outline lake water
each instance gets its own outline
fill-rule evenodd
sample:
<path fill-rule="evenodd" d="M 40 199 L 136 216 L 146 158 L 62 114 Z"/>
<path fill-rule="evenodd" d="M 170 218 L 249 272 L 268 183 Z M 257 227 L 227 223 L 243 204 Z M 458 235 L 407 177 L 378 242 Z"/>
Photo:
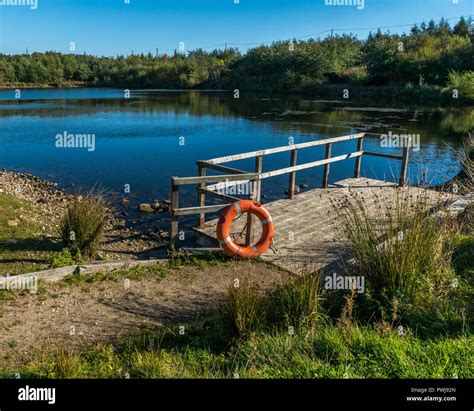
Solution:
<path fill-rule="evenodd" d="M 199 91 L 133 90 L 129 99 L 124 98 L 123 90 L 105 89 L 40 90 L 22 90 L 21 98 L 17 99 L 14 90 L 0 90 L 0 168 L 30 172 L 43 178 L 56 181 L 67 191 L 100 186 L 122 197 L 125 185 L 130 185 L 130 218 L 145 220 L 157 217 L 139 216 L 132 211 L 136 204 L 169 197 L 170 177 L 197 175 L 196 160 L 285 145 L 292 141 L 298 143 L 363 131 L 370 133 L 364 141 L 364 148 L 373 151 L 401 152 L 398 148 L 382 149 L 378 133 L 407 133 L 420 136 L 420 151 L 410 153 L 409 174 L 414 182 L 426 168 L 429 177 L 435 184 L 445 181 L 457 174 L 458 166 L 451 150 L 460 144 L 464 133 L 474 127 L 473 107 L 423 107 L 391 102 L 387 104 L 349 100 L 325 101 L 309 97 L 288 97 L 241 93 L 240 99 L 234 99 L 231 92 L 217 91 Z M 363 176 L 392 180 L 398 173 L 400 162 L 374 157 L 363 157 L 361 172 Z M 95 150 L 90 152 L 85 148 L 57 148 L 56 135 L 64 133 L 95 134 Z M 263 181 L 263 192 L 269 200 L 283 196 L 289 177 L 285 176 Z M 354 160 L 347 160 L 331 165 L 330 183 L 353 175 Z M 297 182 L 308 184 L 310 188 L 320 187 L 323 169 L 319 167 L 298 173 Z M 264 171 L 289 166 L 289 152 L 264 157 Z M 324 158 L 324 147 L 300 151 L 298 155 L 299 164 Z M 355 141 L 333 145 L 333 155 L 355 151 Z M 182 205 L 195 205 L 196 194 L 190 188 L 182 197 Z M 228 164 L 251 171 L 254 160 Z"/>

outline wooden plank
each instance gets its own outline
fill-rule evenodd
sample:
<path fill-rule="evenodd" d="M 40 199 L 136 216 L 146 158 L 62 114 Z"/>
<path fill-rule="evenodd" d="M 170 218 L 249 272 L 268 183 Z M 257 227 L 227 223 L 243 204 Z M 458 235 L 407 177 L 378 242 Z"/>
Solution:
<path fill-rule="evenodd" d="M 358 156 L 360 157 L 357 157 L 355 163 L 354 178 L 358 178 L 360 177 L 360 173 L 362 156 Z M 362 151 L 363 145 L 363 138 L 360 138 L 357 142 L 357 151 Z"/>
<path fill-rule="evenodd" d="M 201 190 L 198 189 L 198 205 L 201 207 L 205 206 L 206 200 L 206 193 Z M 198 215 L 198 226 L 202 228 L 205 224 L 205 215 L 206 214 L 202 213 Z M 202 177 L 206 175 L 206 167 L 198 163 L 198 174 L 201 178 Z M 204 183 L 200 183 L 200 188 L 204 189 L 205 187 L 205 183 L 203 182 Z"/>
<path fill-rule="evenodd" d="M 357 134 L 337 137 L 321 140 L 319 140 L 291 145 L 277 147 L 275 148 L 260 150 L 239 154 L 226 156 L 218 158 L 207 160 L 208 163 L 216 164 L 246 159 L 258 156 L 262 156 L 272 154 L 299 149 L 314 147 L 330 143 L 334 143 L 356 139 L 362 138 L 366 133 L 359 133 Z"/>
<path fill-rule="evenodd" d="M 259 177 L 253 173 L 248 173 L 244 174 L 219 175 L 192 177 L 172 177 L 175 185 L 181 185 L 198 184 L 212 182 L 240 181 L 256 179 L 255 178 Z"/>
<path fill-rule="evenodd" d="M 295 192 L 296 180 L 296 171 L 292 171 L 289 175 L 288 192 L 288 198 L 290 199 L 294 199 L 296 194 Z M 297 153 L 298 151 L 299 150 L 295 149 L 291 151 L 290 163 L 290 167 L 295 167 L 297 163 Z"/>
<path fill-rule="evenodd" d="M 323 188 L 327 188 L 328 184 L 328 180 L 330 171 L 330 163 L 324 165 L 323 177 L 322 186 Z M 326 145 L 325 158 L 326 159 L 327 159 L 331 158 L 332 146 L 331 142 L 330 143 Z"/>
<path fill-rule="evenodd" d="M 368 151 L 364 150 L 363 154 L 365 155 L 372 156 L 388 158 L 388 159 L 401 160 L 403 159 L 403 156 L 399 155 L 392 154 L 388 153 L 384 153 Z"/>
<path fill-rule="evenodd" d="M 206 161 L 198 160 L 197 163 L 200 166 L 218 171 L 219 171 L 231 174 L 247 174 L 248 172 L 246 171 L 218 164 L 213 164 Z"/>

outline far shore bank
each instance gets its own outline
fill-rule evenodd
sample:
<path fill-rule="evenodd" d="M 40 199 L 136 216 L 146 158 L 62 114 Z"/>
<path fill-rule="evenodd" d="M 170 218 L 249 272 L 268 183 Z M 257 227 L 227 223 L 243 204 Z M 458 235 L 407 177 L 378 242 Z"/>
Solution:
<path fill-rule="evenodd" d="M 474 105 L 474 99 L 460 95 L 453 99 L 452 90 L 435 86 L 409 86 L 405 85 L 365 86 L 341 83 L 316 86 L 305 88 L 291 89 L 286 92 L 275 92 L 263 89 L 240 89 L 240 93 L 249 93 L 269 95 L 302 96 L 321 98 L 337 98 L 350 100 L 359 99 L 377 99 L 383 102 L 397 102 L 421 103 L 426 105 L 443 104 L 457 106 L 467 106 Z M 36 83 L 10 83 L 0 85 L 0 90 L 29 90 L 82 89 L 119 89 L 142 90 L 185 91 L 200 91 L 205 92 L 216 91 L 216 89 L 204 88 L 165 88 L 133 87 L 123 84 L 112 85 L 108 84 L 92 84 L 84 82 L 69 82 L 59 85 Z M 220 92 L 234 93 L 234 89 L 219 89 Z M 347 98 L 343 95 L 347 90 L 349 94 Z"/>

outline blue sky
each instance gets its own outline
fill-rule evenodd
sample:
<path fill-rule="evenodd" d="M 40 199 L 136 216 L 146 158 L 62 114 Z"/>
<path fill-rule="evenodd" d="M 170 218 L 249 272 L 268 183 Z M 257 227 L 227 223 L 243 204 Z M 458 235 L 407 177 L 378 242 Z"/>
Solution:
<path fill-rule="evenodd" d="M 234 4 L 234 0 L 129 0 L 131 4 L 126 4 L 126 0 L 37 0 L 38 6 L 35 11 L 26 6 L 7 6 L 2 4 L 11 0 L 0 0 L 0 53 L 17 53 L 53 50 L 68 53 L 71 41 L 75 43 L 77 53 L 88 53 L 98 55 L 109 55 L 154 52 L 158 47 L 161 52 L 169 52 L 183 42 L 187 50 L 226 43 L 231 44 L 240 44 L 239 49 L 244 51 L 253 44 L 297 37 L 332 29 L 340 29 L 393 26 L 435 19 L 474 15 L 474 0 L 365 0 L 363 9 L 359 10 L 354 6 L 326 6 L 324 0 L 239 0 L 240 4 Z M 360 38 L 367 37 L 368 30 L 353 31 Z M 409 26 L 389 29 L 393 32 L 409 30 Z"/>

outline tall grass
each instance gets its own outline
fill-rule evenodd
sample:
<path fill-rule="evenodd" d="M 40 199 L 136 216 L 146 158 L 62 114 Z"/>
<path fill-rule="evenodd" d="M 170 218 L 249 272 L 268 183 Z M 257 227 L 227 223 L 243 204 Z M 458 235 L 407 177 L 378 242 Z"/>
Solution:
<path fill-rule="evenodd" d="M 474 192 L 474 132 L 470 132 L 464 139 L 463 143 L 460 148 L 455 151 L 455 154 L 458 159 L 461 166 L 461 170 L 457 179 L 456 178 L 456 183 L 460 185 L 461 191 L 464 194 L 470 193 Z"/>
<path fill-rule="evenodd" d="M 320 303 L 322 299 L 320 291 L 320 275 L 306 275 L 297 279 L 290 283 L 284 285 L 277 290 L 274 300 L 278 318 L 288 327 L 294 327 L 298 328 L 302 326 L 311 325 L 316 321 L 321 319 L 321 311 Z"/>
<path fill-rule="evenodd" d="M 351 259 L 346 265 L 344 269 L 346 275 L 365 277 L 366 291 L 358 300 L 358 310 L 367 316 L 391 316 L 394 304 L 406 307 L 435 307 L 444 302 L 453 290 L 454 272 L 450 266 L 452 230 L 448 222 L 430 215 L 427 211 L 434 203 L 440 203 L 443 197 L 433 199 L 433 193 L 420 190 L 415 194 L 402 188 L 394 188 L 392 194 L 376 196 L 376 205 L 368 208 L 364 199 L 356 195 L 339 208 L 339 217 L 345 232 L 345 248 Z"/>
<path fill-rule="evenodd" d="M 98 248 L 103 238 L 104 231 L 108 216 L 108 209 L 104 191 L 91 191 L 80 196 L 77 196 L 69 205 L 65 214 L 60 222 L 59 229 L 60 236 L 64 244 L 73 254 L 93 258 L 97 255 Z"/>
<path fill-rule="evenodd" d="M 296 332 L 308 330 L 323 322 L 323 315 L 321 310 L 320 275 L 305 275 L 281 286 L 274 293 L 264 296 L 260 293 L 246 280 L 241 282 L 239 287 L 230 287 L 225 302 L 225 320 L 238 338 L 245 338 L 259 332 L 270 332 L 276 330 L 283 330 L 287 331 L 291 328 Z"/>
<path fill-rule="evenodd" d="M 237 286 L 231 285 L 229 288 L 224 306 L 225 312 L 231 328 L 239 337 L 246 337 L 261 328 L 264 320 L 265 313 L 264 304 L 257 290 L 253 288 L 248 280 L 244 279 Z"/>

